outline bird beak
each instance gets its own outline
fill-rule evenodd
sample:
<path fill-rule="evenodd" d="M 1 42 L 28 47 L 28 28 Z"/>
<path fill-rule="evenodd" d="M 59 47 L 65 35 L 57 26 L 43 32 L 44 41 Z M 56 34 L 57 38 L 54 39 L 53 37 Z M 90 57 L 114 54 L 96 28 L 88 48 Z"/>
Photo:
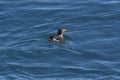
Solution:
<path fill-rule="evenodd" d="M 67 32 L 68 30 L 67 29 L 63 29 L 63 32 Z"/>

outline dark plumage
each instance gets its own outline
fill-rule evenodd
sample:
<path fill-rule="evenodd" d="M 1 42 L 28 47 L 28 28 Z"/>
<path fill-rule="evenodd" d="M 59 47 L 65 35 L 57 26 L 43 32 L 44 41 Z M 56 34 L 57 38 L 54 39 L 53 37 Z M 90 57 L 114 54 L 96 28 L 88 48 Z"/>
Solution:
<path fill-rule="evenodd" d="M 57 35 L 53 36 L 49 36 L 49 37 L 51 41 L 55 41 L 58 42 L 63 40 L 63 33 L 68 31 L 66 30 L 68 29 L 59 29 Z"/>

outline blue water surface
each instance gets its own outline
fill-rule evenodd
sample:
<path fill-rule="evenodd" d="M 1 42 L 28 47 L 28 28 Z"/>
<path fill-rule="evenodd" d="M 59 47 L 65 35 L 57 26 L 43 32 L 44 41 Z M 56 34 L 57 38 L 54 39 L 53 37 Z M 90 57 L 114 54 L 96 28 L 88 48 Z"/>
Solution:
<path fill-rule="evenodd" d="M 120 0 L 0 0 L 0 80 L 120 80 Z M 64 35 L 64 42 L 52 42 L 47 38 L 51 35 L 56 34 L 59 28 L 64 28 L 69 30 Z"/>

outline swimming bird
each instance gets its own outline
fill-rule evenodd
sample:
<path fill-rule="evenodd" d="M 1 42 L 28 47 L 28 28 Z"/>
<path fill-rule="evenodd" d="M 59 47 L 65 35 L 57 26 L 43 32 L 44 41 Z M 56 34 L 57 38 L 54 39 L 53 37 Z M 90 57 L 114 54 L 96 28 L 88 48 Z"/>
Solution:
<path fill-rule="evenodd" d="M 49 36 L 50 40 L 53 41 L 58 42 L 63 40 L 63 33 L 68 31 L 66 30 L 68 29 L 58 29 L 58 31 L 57 35 L 53 36 Z"/>

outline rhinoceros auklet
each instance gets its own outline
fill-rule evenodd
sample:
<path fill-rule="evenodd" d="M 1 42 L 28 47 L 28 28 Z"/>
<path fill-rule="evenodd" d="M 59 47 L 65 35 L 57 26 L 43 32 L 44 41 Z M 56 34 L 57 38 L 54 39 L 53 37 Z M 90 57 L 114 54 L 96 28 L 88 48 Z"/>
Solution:
<path fill-rule="evenodd" d="M 63 33 L 68 31 L 66 30 L 68 29 L 58 29 L 58 31 L 57 35 L 53 36 L 49 36 L 49 37 L 51 41 L 55 41 L 58 42 L 63 40 Z"/>

